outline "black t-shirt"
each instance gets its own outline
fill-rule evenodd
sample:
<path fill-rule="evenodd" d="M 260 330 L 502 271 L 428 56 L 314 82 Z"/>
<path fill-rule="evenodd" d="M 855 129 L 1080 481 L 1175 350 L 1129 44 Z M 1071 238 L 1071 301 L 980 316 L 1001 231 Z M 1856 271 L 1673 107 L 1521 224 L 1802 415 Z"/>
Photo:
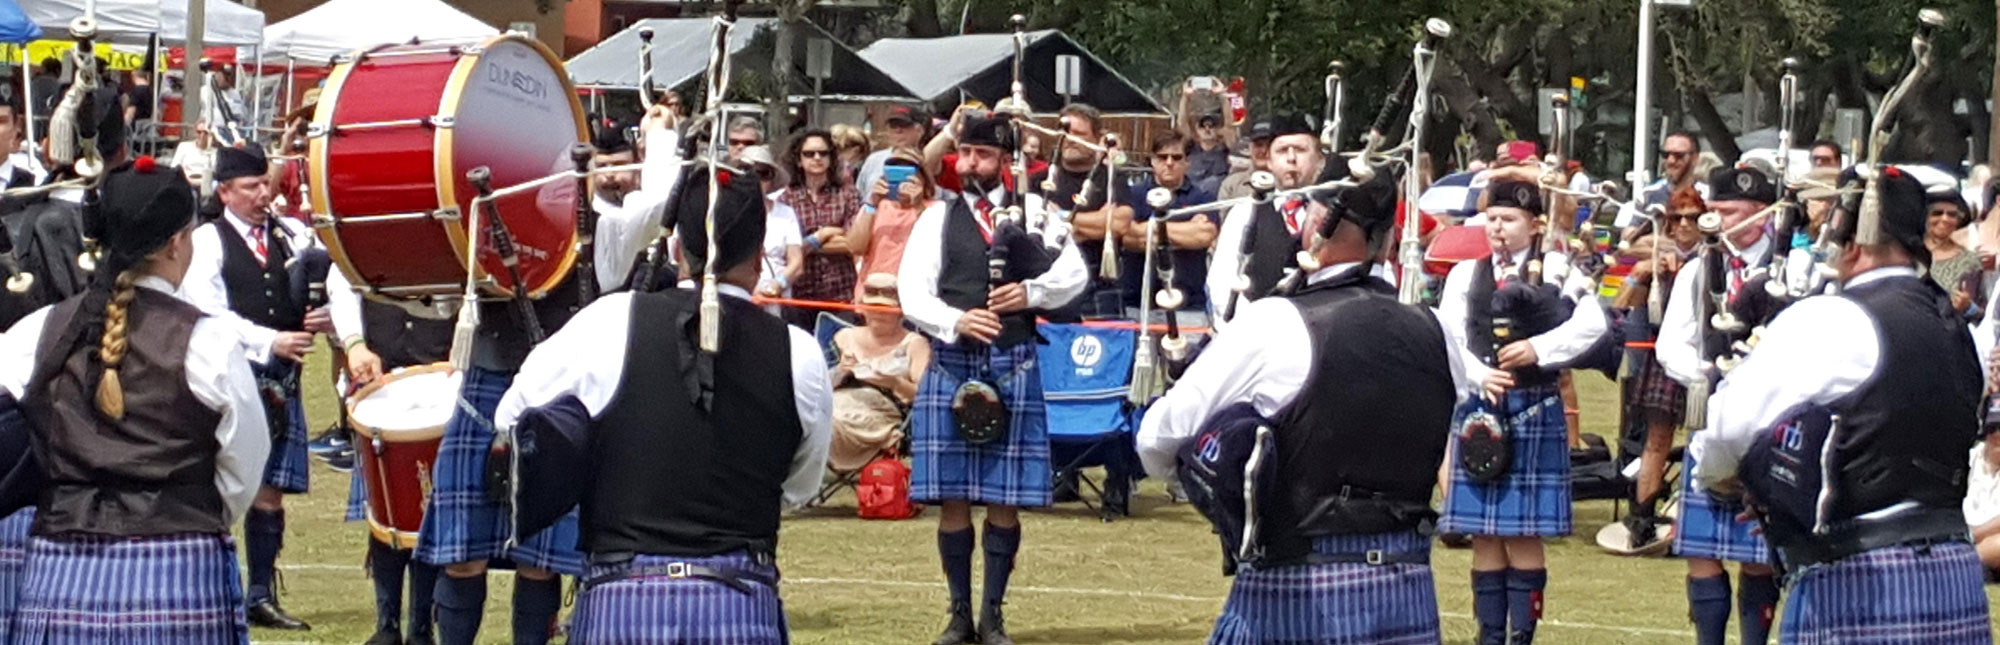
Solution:
<path fill-rule="evenodd" d="M 135 120 L 144 120 L 153 118 L 153 93 L 151 85 L 136 85 L 126 95 L 132 107 L 136 108 L 135 115 Z"/>
<path fill-rule="evenodd" d="M 1188 310 L 1199 310 L 1208 303 L 1205 292 L 1209 257 L 1208 249 L 1172 249 L 1169 255 L 1174 264 L 1175 286 L 1183 292 L 1186 301 L 1181 308 Z M 1143 277 L 1144 257 L 1140 252 L 1121 250 L 1121 256 L 1125 271 L 1121 274 L 1125 307 L 1138 307 Z M 1214 194 L 1194 186 L 1191 181 L 1184 181 L 1180 188 L 1173 191 L 1174 201 L 1169 205 L 1169 209 L 1208 203 L 1215 200 Z M 1152 220 L 1155 210 L 1143 201 L 1133 204 L 1135 225 Z M 1205 219 L 1219 226 L 1221 212 L 1198 214 L 1195 219 Z M 1136 192 L 1143 195 L 1156 185 L 1149 177 Z M 1155 284 L 1155 291 L 1162 286 Z"/>
<path fill-rule="evenodd" d="M 1102 209 L 1106 194 L 1105 167 L 1098 163 L 1089 173 L 1076 173 L 1053 164 L 1048 171 L 1032 175 L 1028 189 L 1038 193 L 1043 193 L 1048 202 L 1076 213 L 1095 211 Z M 1097 240 L 1087 241 L 1078 240 L 1078 249 L 1082 254 L 1092 276 L 1096 276 L 1099 270 L 1102 251 L 1102 242 Z M 1121 180 L 1125 178 L 1122 174 L 1112 193 L 1120 204 L 1133 205 L 1130 187 Z M 1049 171 L 1054 173 L 1054 191 L 1044 191 L 1043 182 Z M 1089 191 L 1084 191 L 1085 178 L 1089 179 Z M 1075 199 L 1081 193 L 1084 201 L 1080 205 Z"/>

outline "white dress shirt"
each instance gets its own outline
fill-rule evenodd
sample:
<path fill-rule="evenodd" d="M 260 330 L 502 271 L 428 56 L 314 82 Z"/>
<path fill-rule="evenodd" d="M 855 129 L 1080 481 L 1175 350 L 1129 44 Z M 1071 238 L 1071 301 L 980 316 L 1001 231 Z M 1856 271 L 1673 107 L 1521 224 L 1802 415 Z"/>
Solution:
<path fill-rule="evenodd" d="M 1715 376 L 1714 367 L 1702 359 L 1701 349 L 1708 320 L 1698 320 L 1695 314 L 1696 300 L 1707 295 L 1696 290 L 1705 288 L 1705 254 L 1697 253 L 1686 261 L 1676 275 L 1661 323 L 1655 346 L 1656 357 L 1663 370 L 1670 378 L 1684 385 Z M 1756 272 L 1764 269 L 1770 242 L 1767 235 L 1745 249 L 1730 249 L 1734 256 L 1745 260 L 1746 266 L 1738 275 L 1746 280 Z"/>
<path fill-rule="evenodd" d="M 509 432 L 529 408 L 546 405 L 565 396 L 576 396 L 594 420 L 608 407 L 621 382 L 632 321 L 632 293 L 616 293 L 603 296 L 577 313 L 563 328 L 535 347 L 501 400 L 495 416 L 496 427 Z M 819 344 L 805 331 L 787 325 L 790 344 L 792 379 L 798 415 L 805 433 L 793 457 L 789 476 L 783 485 L 786 506 L 801 506 L 817 493 L 822 479 L 832 431 L 832 392 L 830 378 Z M 748 301 L 750 293 L 732 285 L 720 285 L 720 293 Z M 667 327 L 655 327 L 653 333 L 668 333 Z M 693 282 L 683 282 L 683 288 L 691 288 Z"/>
<path fill-rule="evenodd" d="M 956 342 L 958 337 L 956 326 L 965 311 L 947 305 L 939 298 L 938 281 L 942 270 L 945 224 L 953 208 L 948 203 L 942 202 L 924 210 L 913 226 L 899 268 L 898 289 L 904 314 L 921 331 L 945 343 Z M 1063 239 L 1058 256 L 1048 271 L 1023 283 L 1026 292 L 1027 306 L 1031 309 L 1053 309 L 1067 304 L 1081 294 L 1087 285 L 1087 268 L 1073 241 L 1062 235 Z M 1001 201 L 1002 189 L 995 189 L 987 196 L 994 204 Z"/>
<path fill-rule="evenodd" d="M 1271 417 L 1294 402 L 1308 382 L 1317 352 L 1314 342 L 1338 341 L 1343 339 L 1315 339 L 1297 305 L 1288 298 L 1267 298 L 1242 306 L 1234 326 L 1242 332 L 1217 335 L 1183 377 L 1147 410 L 1136 438 L 1137 450 L 1149 476 L 1167 478 L 1174 472 L 1179 449 L 1220 409 L 1248 401 L 1260 415 Z M 1459 353 L 1447 348 L 1445 355 L 1460 401 L 1476 392 L 1479 382 L 1466 380 Z M 1345 263 L 1324 267 L 1307 278 L 1314 283 L 1338 276 L 1358 263 Z M 1448 432 L 1449 426 L 1436 429 L 1441 433 Z"/>
<path fill-rule="evenodd" d="M 260 487 L 271 443 L 265 413 L 249 363 L 245 360 L 238 330 L 232 322 L 206 315 L 194 324 L 183 369 L 190 393 L 221 416 L 214 432 L 219 445 L 214 483 L 226 507 L 226 523 L 232 525 L 248 510 Z M 20 321 L 0 337 L 0 386 L 19 400 L 24 396 L 38 358 L 37 352 L 51 307 L 44 307 Z M 136 286 L 172 295 L 174 287 L 163 279 L 147 275 L 137 281 Z"/>
<path fill-rule="evenodd" d="M 678 132 L 655 126 L 646 133 L 649 154 L 642 163 L 639 188 L 626 194 L 621 205 L 614 205 L 603 199 L 593 199 L 593 207 L 598 215 L 593 245 L 596 277 L 601 290 L 609 290 L 623 286 L 638 258 L 661 234 L 667 202 L 682 176 L 679 137 Z"/>
<path fill-rule="evenodd" d="M 1229 209 L 1221 222 L 1216 240 L 1212 247 L 1210 266 L 1206 279 L 1206 287 L 1210 312 L 1212 332 L 1219 336 L 1221 331 L 1230 321 L 1224 317 L 1230 296 L 1237 286 L 1240 264 L 1243 260 L 1242 245 L 1256 218 L 1257 204 L 1240 204 Z M 1251 299 L 1245 295 L 1237 305 L 1240 313 Z M 1286 275 L 1280 277 L 1281 284 L 1293 269 L 1285 269 Z M 1302 226 L 1305 219 L 1303 207 L 1299 217 Z M 1393 283 L 1397 278 L 1387 278 Z"/>
<path fill-rule="evenodd" d="M 208 314 L 228 322 L 238 329 L 250 360 L 261 363 L 272 361 L 272 348 L 280 331 L 257 325 L 245 319 L 229 308 L 227 287 L 223 275 L 225 248 L 216 226 L 201 225 L 192 232 L 193 253 L 190 266 L 182 282 L 179 296 Z M 294 254 L 311 244 L 312 233 L 302 224 L 288 218 L 273 216 L 267 218 L 273 235 L 266 248 L 277 245 L 280 234 Z M 225 211 L 222 220 L 254 251 L 257 245 L 252 237 L 253 229 L 247 220 L 232 212 Z"/>
<path fill-rule="evenodd" d="M 327 305 L 335 331 L 335 336 L 343 347 L 349 341 L 358 337 L 365 339 L 366 329 L 363 303 L 365 296 L 349 282 L 343 272 L 336 268 L 329 272 L 326 283 Z M 435 304 L 425 305 L 413 299 L 398 304 L 415 316 L 436 320 L 449 319 L 457 313 L 456 300 L 438 299 Z"/>
<path fill-rule="evenodd" d="M 1471 347 L 1467 327 L 1470 314 L 1468 299 L 1478 264 L 1475 260 L 1457 263 L 1447 276 L 1436 312 L 1450 342 L 1460 355 L 1454 364 L 1462 366 L 1464 380 L 1479 386 L 1494 369 L 1481 361 Z M 1600 340 L 1609 328 L 1600 300 L 1594 297 L 1579 298 L 1570 317 L 1551 330 L 1526 339 L 1535 352 L 1539 366 L 1558 365 L 1576 360 Z M 1566 256 L 1554 252 L 1543 256 L 1544 276 L 1568 275 Z M 1573 293 L 1575 280 L 1589 281 L 1586 276 L 1569 275 L 1564 280 L 1564 294 Z M 1527 259 L 1528 251 L 1522 250 L 1513 254 L 1512 265 L 1519 266 Z M 1494 278 L 1496 282 L 1505 275 L 1495 264 Z"/>
<path fill-rule="evenodd" d="M 1756 349 L 1728 374 L 1708 401 L 1707 429 L 1692 436 L 1689 449 L 1698 462 L 1696 475 L 1700 484 L 1711 488 L 1736 475 L 1741 459 L 1757 435 L 1770 430 L 1787 415 L 1808 404 L 1829 405 L 1855 392 L 1874 375 L 1881 359 L 1881 345 L 1875 321 L 1855 302 L 1838 296 L 1816 296 L 1799 301 L 1786 309 L 1769 324 Z M 1886 278 L 1918 275 L 1911 267 L 1887 267 L 1866 272 L 1845 283 L 1851 287 Z"/>

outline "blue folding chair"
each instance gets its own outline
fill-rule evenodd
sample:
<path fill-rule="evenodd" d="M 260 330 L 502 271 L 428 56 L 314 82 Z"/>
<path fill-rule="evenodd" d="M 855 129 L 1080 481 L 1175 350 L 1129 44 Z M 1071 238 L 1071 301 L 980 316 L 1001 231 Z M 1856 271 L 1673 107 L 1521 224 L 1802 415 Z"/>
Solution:
<path fill-rule="evenodd" d="M 1133 440 L 1137 415 L 1127 401 L 1136 344 L 1136 331 L 1096 328 L 1067 324 L 1041 324 L 1038 329 L 1048 343 L 1038 348 L 1046 401 L 1052 462 L 1056 480 L 1051 485 L 1075 481 L 1079 500 L 1109 522 L 1115 515 L 1129 515 L 1129 499 L 1132 483 L 1140 473 Z M 1107 477 L 1102 486 L 1083 474 L 1083 468 L 1103 466 Z M 1080 494 L 1086 486 L 1104 503 L 1096 505 Z"/>

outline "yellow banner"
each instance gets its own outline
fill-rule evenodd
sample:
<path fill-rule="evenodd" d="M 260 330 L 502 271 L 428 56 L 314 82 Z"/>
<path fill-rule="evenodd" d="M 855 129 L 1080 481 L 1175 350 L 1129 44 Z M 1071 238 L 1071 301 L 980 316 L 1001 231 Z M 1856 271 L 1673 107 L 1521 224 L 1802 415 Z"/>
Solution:
<path fill-rule="evenodd" d="M 105 58 L 113 70 L 126 71 L 139 69 L 142 65 L 145 57 L 143 49 L 132 51 L 114 47 L 107 43 L 94 43 L 93 50 L 96 56 Z M 27 44 L 27 59 L 30 66 L 39 65 L 40 61 L 50 57 L 60 58 L 75 48 L 75 42 L 68 40 L 38 40 Z M 9 63 L 18 64 L 22 59 L 22 50 L 19 44 L 0 44 L 0 58 Z"/>

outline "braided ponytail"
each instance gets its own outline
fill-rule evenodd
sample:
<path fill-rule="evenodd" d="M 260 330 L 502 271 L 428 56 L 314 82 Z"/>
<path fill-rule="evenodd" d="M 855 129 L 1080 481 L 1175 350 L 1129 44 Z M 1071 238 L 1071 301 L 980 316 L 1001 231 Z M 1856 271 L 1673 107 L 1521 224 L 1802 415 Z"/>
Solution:
<path fill-rule="evenodd" d="M 136 282 L 140 275 L 136 268 L 122 271 L 116 277 L 112 295 L 105 309 L 104 331 L 99 344 L 98 355 L 105 368 L 94 397 L 101 413 L 114 420 L 123 420 L 125 412 L 123 393 L 117 370 L 126 354 L 128 347 L 126 335 L 129 309 L 136 297 Z"/>

